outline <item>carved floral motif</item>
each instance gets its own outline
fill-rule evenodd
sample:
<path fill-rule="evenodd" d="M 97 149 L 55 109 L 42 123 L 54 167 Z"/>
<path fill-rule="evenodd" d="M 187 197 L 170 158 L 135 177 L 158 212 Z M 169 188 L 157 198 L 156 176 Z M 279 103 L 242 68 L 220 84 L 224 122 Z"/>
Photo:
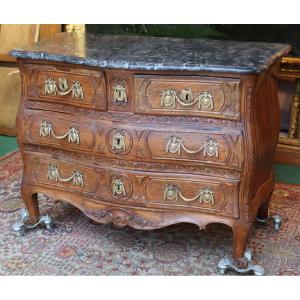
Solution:
<path fill-rule="evenodd" d="M 142 228 L 146 227 L 151 228 L 158 228 L 159 226 L 158 224 L 148 219 L 146 219 L 138 215 L 137 215 L 130 211 L 124 209 L 120 210 L 121 209 L 111 210 L 101 210 L 103 211 L 95 210 L 89 210 L 85 209 L 84 213 L 96 219 L 100 222 L 105 223 L 112 223 L 118 227 L 122 227 L 127 226 L 136 228 L 137 227 Z"/>

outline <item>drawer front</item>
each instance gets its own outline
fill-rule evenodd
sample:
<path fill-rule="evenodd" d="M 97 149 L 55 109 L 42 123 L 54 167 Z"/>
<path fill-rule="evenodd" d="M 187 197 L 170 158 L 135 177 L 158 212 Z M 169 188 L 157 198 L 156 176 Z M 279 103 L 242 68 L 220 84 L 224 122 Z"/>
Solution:
<path fill-rule="evenodd" d="M 162 115 L 186 115 L 212 117 L 236 120 L 240 119 L 240 79 L 200 77 L 188 76 L 185 77 L 175 76 L 134 76 L 134 84 L 136 101 L 135 102 L 135 113 Z"/>
<path fill-rule="evenodd" d="M 27 94 L 30 99 L 41 101 L 60 103 L 69 105 L 102 110 L 106 110 L 106 99 L 105 80 L 103 72 L 94 70 L 75 68 L 65 67 L 54 65 L 32 64 L 24 64 L 24 73 L 28 81 L 28 89 Z"/>
<path fill-rule="evenodd" d="M 202 211 L 204 213 L 208 213 L 234 217 L 238 217 L 238 196 L 239 182 L 235 181 L 207 179 L 203 176 L 164 174 L 160 173 L 131 171 L 123 169 L 112 168 L 101 166 L 86 167 L 84 163 L 74 163 L 46 157 L 35 156 L 31 155 L 26 159 L 32 168 L 33 175 L 31 178 L 39 184 L 45 185 L 72 192 L 89 193 L 92 199 L 100 201 L 124 206 L 137 207 L 144 207 L 162 209 Z"/>
<path fill-rule="evenodd" d="M 72 192 L 95 194 L 98 186 L 97 176 L 95 170 L 86 166 L 74 163 L 67 162 L 63 162 L 56 159 L 50 159 L 42 157 L 30 157 L 33 176 L 34 180 L 38 183 L 44 185 L 56 187 Z"/>
<path fill-rule="evenodd" d="M 25 116 L 23 123 L 22 134 L 24 143 L 29 143 L 39 145 L 51 146 L 64 149 L 75 150 L 73 151 L 79 150 L 92 151 L 96 141 L 94 130 L 92 124 L 79 122 L 74 117 L 64 118 L 63 115 L 44 113 L 29 112 Z"/>
<path fill-rule="evenodd" d="M 162 126 L 139 124 L 130 124 L 100 120 L 88 120 L 70 115 L 45 111 L 29 110 L 25 111 L 22 123 L 21 134 L 24 143 L 49 146 L 71 151 L 88 151 L 107 158 L 122 160 L 177 164 L 181 163 L 190 165 L 203 164 L 219 167 L 227 167 L 237 169 L 242 169 L 244 161 L 244 145 L 242 132 L 238 130 L 198 130 L 194 128 L 179 126 Z"/>
<path fill-rule="evenodd" d="M 173 161 L 177 163 L 180 161 L 194 163 L 207 163 L 222 166 L 228 166 L 238 168 L 242 168 L 244 159 L 243 150 L 243 140 L 240 133 L 222 133 L 191 131 L 156 131 L 152 130 L 147 137 L 147 145 L 153 159 Z"/>
<path fill-rule="evenodd" d="M 182 176 L 181 178 L 169 176 L 159 177 L 153 176 L 149 176 L 145 184 L 145 196 L 149 204 L 162 207 L 183 208 L 191 208 L 198 209 L 204 212 L 223 215 L 238 217 L 238 184 L 225 182 L 218 182 L 211 180 L 195 178 L 190 178 L 187 176 Z"/>
<path fill-rule="evenodd" d="M 99 135 L 99 142 L 95 151 L 105 156 L 125 160 L 134 160 L 161 163 L 178 164 L 187 164 L 191 165 L 200 164 L 207 164 L 219 167 L 228 167 L 236 169 L 242 169 L 244 161 L 244 145 L 242 133 L 236 130 L 228 131 L 198 130 L 176 126 L 161 127 L 155 126 L 135 125 L 107 123 L 99 125 L 102 128 L 97 131 L 104 133 Z"/>

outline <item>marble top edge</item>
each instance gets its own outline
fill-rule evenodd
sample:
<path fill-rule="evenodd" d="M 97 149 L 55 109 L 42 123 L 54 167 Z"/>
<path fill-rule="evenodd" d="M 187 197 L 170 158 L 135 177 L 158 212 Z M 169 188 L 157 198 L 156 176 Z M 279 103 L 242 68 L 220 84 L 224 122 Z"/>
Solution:
<path fill-rule="evenodd" d="M 178 66 L 172 66 L 157 64 L 149 65 L 130 64 L 123 62 L 114 63 L 106 60 L 90 60 L 86 61 L 84 58 L 80 59 L 79 57 L 66 56 L 52 55 L 45 53 L 29 52 L 15 49 L 10 51 L 10 55 L 19 58 L 37 60 L 41 60 L 57 62 L 69 63 L 77 65 L 83 65 L 91 67 L 105 68 L 110 69 L 124 69 L 142 71 L 174 71 L 178 70 Z M 220 72 L 224 71 L 229 72 L 254 73 L 258 72 L 255 68 L 247 67 L 241 67 L 237 68 L 232 66 L 212 66 L 214 65 L 204 66 L 199 65 L 197 66 L 182 66 L 180 70 L 185 71 L 211 71 Z"/>
<path fill-rule="evenodd" d="M 211 71 L 220 72 L 259 73 L 267 69 L 275 60 L 284 55 L 288 54 L 291 48 L 289 44 L 253 42 L 246 42 L 215 40 L 168 38 L 167 37 L 159 38 L 155 37 L 116 35 L 97 35 L 89 34 L 83 35 L 71 33 L 63 33 L 57 34 L 54 39 L 39 42 L 33 45 L 14 49 L 10 51 L 10 55 L 18 58 L 49 61 L 103 68 L 116 69 L 124 69 L 146 71 Z"/>

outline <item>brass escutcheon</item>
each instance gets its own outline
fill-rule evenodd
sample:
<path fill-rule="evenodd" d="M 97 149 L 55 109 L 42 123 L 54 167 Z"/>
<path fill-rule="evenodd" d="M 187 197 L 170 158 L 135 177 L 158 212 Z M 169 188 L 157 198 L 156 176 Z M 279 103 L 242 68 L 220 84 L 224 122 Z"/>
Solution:
<path fill-rule="evenodd" d="M 125 197 L 126 195 L 125 183 L 124 182 L 122 179 L 117 178 L 113 180 L 112 193 L 114 197 Z"/>
<path fill-rule="evenodd" d="M 117 152 L 121 152 L 126 151 L 125 134 L 123 130 L 121 129 L 117 129 L 112 138 L 112 150 L 116 151 Z"/>
<path fill-rule="evenodd" d="M 128 102 L 126 90 L 126 83 L 123 81 L 117 81 L 119 82 L 115 82 L 113 88 L 114 91 L 113 96 L 113 103 L 116 105 L 127 105 Z"/>

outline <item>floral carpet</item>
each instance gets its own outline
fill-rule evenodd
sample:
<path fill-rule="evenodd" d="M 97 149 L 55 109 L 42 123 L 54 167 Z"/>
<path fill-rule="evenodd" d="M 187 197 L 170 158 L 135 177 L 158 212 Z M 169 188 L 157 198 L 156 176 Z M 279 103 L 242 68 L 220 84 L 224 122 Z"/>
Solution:
<path fill-rule="evenodd" d="M 19 152 L 14 152 L 0 159 L 0 275 L 218 275 L 217 263 L 223 257 L 231 254 L 233 238 L 231 230 L 225 226 L 217 224 L 209 225 L 206 230 L 199 231 L 197 226 L 189 224 L 179 224 L 152 231 L 144 231 L 128 228 L 116 229 L 109 225 L 95 224 L 76 208 L 65 202 L 55 201 L 44 195 L 39 195 L 41 213 L 51 215 L 54 220 L 54 228 L 50 230 L 43 228 L 37 228 L 29 232 L 23 237 L 16 237 L 11 230 L 12 224 L 19 219 L 19 209 L 24 207 L 20 195 L 20 184 L 22 172 L 22 162 Z M 255 224 L 249 240 L 249 246 L 252 250 L 255 261 L 265 267 L 266 275 L 300 275 L 300 186 L 277 183 L 271 204 L 271 213 L 280 212 L 283 218 L 283 224 L 279 232 L 275 232 L 271 223 L 266 225 Z M 236 275 L 230 270 L 227 275 Z"/>

